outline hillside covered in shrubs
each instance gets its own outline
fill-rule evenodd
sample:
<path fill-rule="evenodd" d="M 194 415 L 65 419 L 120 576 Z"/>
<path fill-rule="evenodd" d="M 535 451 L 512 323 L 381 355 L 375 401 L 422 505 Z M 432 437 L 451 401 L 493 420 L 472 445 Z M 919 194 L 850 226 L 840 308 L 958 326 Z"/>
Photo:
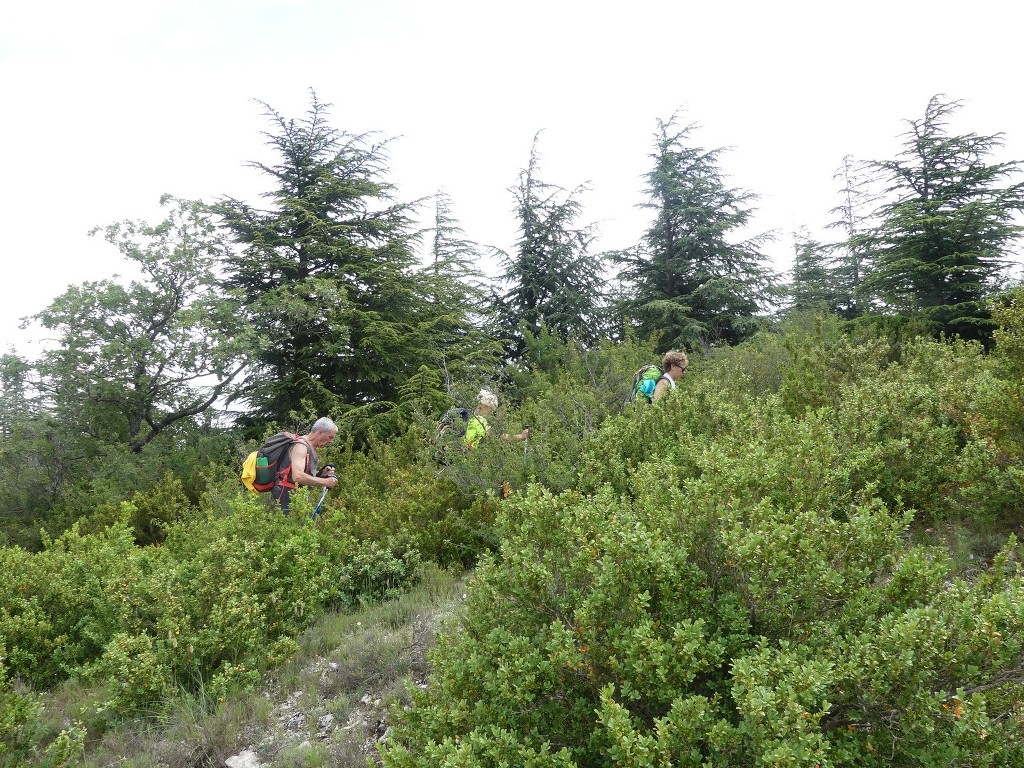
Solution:
<path fill-rule="evenodd" d="M 387 140 L 332 128 L 329 107 L 311 93 L 309 111 L 296 121 L 265 105 L 269 159 L 249 163 L 267 187 L 255 202 L 226 195 L 211 203 L 165 196 L 163 222 L 122 221 L 93 231 L 124 256 L 127 275 L 72 286 L 26 322 L 45 336 L 33 360 L 11 352 L 0 360 L 0 766 L 203 766 L 250 745 L 232 712 L 265 710 L 270 681 L 295 666 L 325 671 L 326 626 L 351 624 L 353 615 L 417 615 L 410 596 L 444 594 L 446 628 L 422 620 L 436 646 L 403 655 L 394 634 L 381 644 L 382 668 L 419 670 L 407 693 L 372 705 L 393 710 L 378 757 L 388 768 L 495 766 L 800 766 L 1018 766 L 1024 764 L 1024 600 L 1019 537 L 1024 516 L 1024 297 L 1015 268 L 1024 201 L 1017 162 L 990 162 L 1001 136 L 949 133 L 959 103 L 936 96 L 907 128 L 897 158 L 843 162 L 836 243 L 796 236 L 790 280 L 775 272 L 764 250 L 773 233 L 751 233 L 754 193 L 729 187 L 719 163 L 723 149 L 704 149 L 680 114 L 657 122 L 643 200 L 652 222 L 638 243 L 595 254 L 595 226 L 581 222 L 585 184 L 563 188 L 544 179 L 539 135 L 511 193 L 518 235 L 513 247 L 481 246 L 463 234 L 448 196 L 403 202 L 388 177 Z M 240 485 L 240 463 L 276 431 L 302 433 L 326 415 L 340 428 L 318 458 L 335 466 L 339 484 L 322 499 L 311 489 L 296 491 L 290 514 Z M 474 448 L 435 445 L 439 418 L 454 405 L 472 408 L 482 387 L 498 395 L 490 431 Z M 689 353 L 689 368 L 663 400 L 626 405 L 635 372 L 670 349 Z M 147 749 L 212 717 L 219 725 L 218 748 Z M 329 755 L 299 746 L 275 765 L 328 765 Z M 323 688 L 365 698 L 368 686 L 326 683 Z M 501 275 L 484 277 L 482 263 L 500 264 Z"/>
<path fill-rule="evenodd" d="M 474 568 L 464 610 L 433 652 L 430 684 L 403 714 L 383 760 L 389 766 L 466 765 L 1015 765 L 1021 762 L 1024 595 L 1017 539 L 1024 503 L 1024 315 L 1019 301 L 1000 309 L 994 347 L 857 333 L 825 316 L 806 316 L 691 364 L 692 372 L 667 401 L 622 410 L 623 394 L 641 349 L 619 346 L 584 351 L 570 345 L 549 349 L 551 366 L 533 377 L 505 423 L 533 425 L 527 449 L 495 441 L 442 467 L 433 459 L 428 419 L 365 451 L 341 447 L 332 455 L 342 481 L 317 521 L 308 519 L 312 495 L 287 519 L 240 488 L 232 466 L 211 467 L 207 487 L 195 505 L 171 482 L 80 520 L 33 552 L 13 545 L 1 550 L 0 625 L 3 653 L 3 742 L 7 764 L 59 764 L 58 754 L 87 754 L 90 738 L 189 694 L 215 701 L 249 688 L 295 651 L 295 637 L 322 614 L 397 594 L 415 580 L 419 562 Z M 45 692 L 72 685 L 89 690 L 78 721 L 56 733 L 39 710 Z M 503 501 L 494 490 L 504 480 L 514 489 Z"/>

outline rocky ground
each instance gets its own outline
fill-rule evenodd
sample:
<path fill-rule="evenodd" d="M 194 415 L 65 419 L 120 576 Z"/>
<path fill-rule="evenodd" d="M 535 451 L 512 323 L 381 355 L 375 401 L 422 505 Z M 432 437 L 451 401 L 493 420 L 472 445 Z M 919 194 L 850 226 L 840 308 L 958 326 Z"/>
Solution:
<path fill-rule="evenodd" d="M 353 680 L 352 670 L 345 660 L 327 654 L 307 662 L 297 678 L 303 683 L 293 689 L 284 689 L 271 681 L 261 695 L 271 703 L 270 729 L 254 729 L 247 734 L 248 746 L 223 762 L 229 768 L 274 768 L 280 766 L 322 765 L 366 767 L 369 759 L 380 764 L 378 749 L 390 737 L 392 713 L 395 708 L 409 705 L 409 686 L 427 688 L 429 668 L 425 653 L 434 644 L 437 627 L 455 608 L 454 603 L 446 603 L 418 615 L 406 626 L 371 639 L 371 646 L 399 648 L 400 658 L 387 665 L 399 675 L 384 674 L 367 685 L 365 680 Z"/>

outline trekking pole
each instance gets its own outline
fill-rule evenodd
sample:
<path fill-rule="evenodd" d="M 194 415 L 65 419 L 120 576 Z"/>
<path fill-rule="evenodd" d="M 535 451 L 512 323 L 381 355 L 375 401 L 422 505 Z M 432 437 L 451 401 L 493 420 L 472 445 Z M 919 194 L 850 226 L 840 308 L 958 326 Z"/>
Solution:
<path fill-rule="evenodd" d="M 528 432 L 524 442 L 523 456 L 524 462 L 524 473 L 527 467 L 527 456 L 529 441 L 529 425 L 524 425 L 524 431 Z"/>
<path fill-rule="evenodd" d="M 325 487 L 322 493 L 317 505 L 311 514 L 311 519 L 315 519 L 317 518 L 322 506 L 329 489 Z"/>
<path fill-rule="evenodd" d="M 311 519 L 317 519 L 329 489 L 328 487 L 324 487 L 322 494 L 315 508 L 311 514 Z M 334 468 L 334 464 L 327 464 L 322 470 L 325 472 Z"/>

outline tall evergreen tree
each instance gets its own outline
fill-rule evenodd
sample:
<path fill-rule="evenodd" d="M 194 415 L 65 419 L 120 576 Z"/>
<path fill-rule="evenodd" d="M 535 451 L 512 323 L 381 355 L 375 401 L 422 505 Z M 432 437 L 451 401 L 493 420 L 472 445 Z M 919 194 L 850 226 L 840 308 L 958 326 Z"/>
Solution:
<path fill-rule="evenodd" d="M 804 229 L 794 234 L 794 264 L 791 275 L 792 279 L 787 289 L 793 310 L 822 310 L 835 313 L 840 297 L 835 280 L 835 275 L 830 266 L 830 247 L 811 239 Z"/>
<path fill-rule="evenodd" d="M 830 212 L 838 217 L 828 227 L 840 230 L 843 234 L 843 240 L 834 246 L 831 269 L 837 292 L 836 310 L 842 316 L 848 319 L 859 317 L 871 308 L 871 300 L 865 291 L 864 280 L 870 265 L 869 252 L 861 236 L 870 229 L 870 221 L 878 202 L 877 193 L 873 191 L 870 171 L 866 164 L 846 155 L 834 178 L 842 182 L 840 193 L 842 202 Z"/>
<path fill-rule="evenodd" d="M 408 385 L 422 393 L 430 389 L 427 380 L 434 382 L 437 393 L 459 400 L 464 393 L 454 393 L 458 385 L 478 381 L 492 374 L 501 357 L 501 345 L 488 334 L 494 322 L 492 308 L 479 266 L 482 256 L 478 244 L 467 239 L 452 211 L 452 201 L 446 193 L 439 193 L 435 199 L 435 219 L 428 263 L 417 274 L 430 300 L 425 311 L 424 329 L 429 352 L 435 357 Z"/>
<path fill-rule="evenodd" d="M 241 248 L 226 265 L 229 285 L 243 290 L 249 318 L 264 339 L 259 368 L 247 382 L 245 396 L 251 407 L 246 421 L 261 428 L 268 422 L 287 424 L 325 414 L 353 420 L 389 411 L 400 397 L 399 387 L 426 359 L 419 331 L 425 299 L 414 277 L 416 235 L 409 227 L 415 204 L 393 203 L 393 188 L 385 179 L 387 142 L 374 143 L 370 135 L 350 135 L 328 124 L 329 105 L 319 102 L 314 92 L 304 120 L 287 119 L 264 103 L 273 130 L 264 134 L 277 156 L 276 164 L 250 163 L 271 179 L 275 187 L 264 194 L 268 207 L 260 208 L 228 197 L 215 207 Z"/>
<path fill-rule="evenodd" d="M 603 278 L 603 258 L 588 251 L 594 240 L 594 226 L 579 226 L 575 223 L 583 210 L 579 198 L 587 189 L 585 183 L 570 191 L 539 179 L 538 133 L 534 138 L 528 165 L 520 174 L 518 184 L 511 189 L 515 197 L 520 236 L 513 255 L 502 254 L 505 270 L 502 281 L 511 287 L 501 298 L 500 308 L 510 360 L 521 360 L 526 348 L 524 333 L 536 337 L 546 329 L 561 337 L 591 343 L 599 336 Z"/>
<path fill-rule="evenodd" d="M 1014 219 L 1024 208 L 1024 184 L 1010 181 L 1020 170 L 1017 162 L 992 163 L 987 159 L 1002 143 L 1001 135 L 949 134 L 948 121 L 962 104 L 936 95 L 929 101 L 923 119 L 908 121 L 909 129 L 904 135 L 903 151 L 896 159 L 872 163 L 888 185 L 886 190 L 893 200 L 880 208 L 878 227 L 859 241 L 873 251 L 874 268 L 867 282 L 891 311 L 921 318 L 935 331 L 971 339 L 988 339 L 994 327 L 984 300 L 999 288 L 1007 273 L 1007 257 L 1022 228 Z"/>
<path fill-rule="evenodd" d="M 718 163 L 722 149 L 707 150 L 689 143 L 694 124 L 679 128 L 675 114 L 668 122 L 659 121 L 655 142 L 654 167 L 647 176 L 649 201 L 643 204 L 657 213 L 640 246 L 617 257 L 623 265 L 622 278 L 631 291 L 625 311 L 634 318 L 642 338 L 660 336 L 666 346 L 698 348 L 721 342 L 736 343 L 752 333 L 761 325 L 757 316 L 778 296 L 777 277 L 766 264 L 768 258 L 759 250 L 771 235 L 740 239 L 737 233 L 749 224 L 752 212 L 748 205 L 755 195 L 727 187 Z"/>
<path fill-rule="evenodd" d="M 29 420 L 39 411 L 30 390 L 33 370 L 30 362 L 12 352 L 0 356 L 0 436 L 7 438 L 11 436 L 15 425 Z"/>

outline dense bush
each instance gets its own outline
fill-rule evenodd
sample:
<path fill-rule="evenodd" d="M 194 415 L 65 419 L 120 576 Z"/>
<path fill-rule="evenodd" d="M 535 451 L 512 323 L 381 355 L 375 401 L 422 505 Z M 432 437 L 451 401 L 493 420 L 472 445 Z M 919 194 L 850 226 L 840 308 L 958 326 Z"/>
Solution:
<path fill-rule="evenodd" d="M 531 441 L 523 455 L 514 457 L 506 450 L 501 453 L 507 464 L 505 474 L 516 478 L 518 488 L 527 481 L 536 482 L 551 490 L 558 491 L 577 487 L 582 457 L 587 437 L 595 433 L 608 418 L 622 414 L 635 372 L 642 365 L 660 362 L 660 357 L 649 347 L 633 342 L 615 344 L 605 343 L 592 349 L 582 349 L 571 343 L 553 348 L 549 345 L 543 349 L 544 355 L 531 347 L 531 355 L 542 357 L 528 387 L 520 388 L 524 396 L 518 411 L 504 416 L 510 432 L 518 432 L 525 423 L 531 426 Z"/>
<path fill-rule="evenodd" d="M 22 694 L 12 688 L 8 679 L 4 656 L 4 649 L 0 646 L 0 765 L 9 765 L 22 758 L 28 753 L 35 741 L 35 735 L 32 731 L 32 725 L 38 715 L 39 705 L 34 696 Z"/>
<path fill-rule="evenodd" d="M 159 436 L 142 454 L 133 453 L 124 446 L 105 444 L 94 436 L 80 434 L 48 417 L 30 417 L 18 423 L 0 445 L 0 482 L 9 490 L 0 524 L 0 541 L 35 551 L 42 549 L 42 528 L 55 537 L 79 521 L 82 532 L 96 532 L 112 522 L 125 520 L 122 504 L 130 500 L 135 506 L 130 521 L 141 544 L 159 540 L 165 523 L 179 518 L 198 505 L 212 477 L 222 474 L 225 460 L 232 456 L 235 438 L 222 430 L 202 429 Z"/>
<path fill-rule="evenodd" d="M 417 555 L 410 552 L 404 560 L 373 544 L 363 545 L 350 538 L 324 535 L 312 525 L 297 523 L 278 514 L 267 514 L 257 500 L 238 506 L 232 516 L 172 530 L 160 552 L 164 564 L 159 573 L 159 588 L 165 595 L 153 634 L 159 639 L 169 667 L 176 679 L 191 687 L 202 684 L 216 696 L 254 682 L 266 667 L 280 662 L 294 650 L 294 636 L 329 606 L 347 606 L 361 597 L 380 598 L 409 581 Z"/>
<path fill-rule="evenodd" d="M 532 350 L 534 369 L 509 381 L 490 438 L 441 466 L 428 443 L 436 413 L 414 418 L 402 437 L 324 451 L 341 478 L 316 521 L 308 519 L 318 492 L 297 493 L 289 519 L 266 497 L 240 493 L 235 465 L 154 477 L 172 455 L 166 445 L 119 477 L 97 475 L 76 499 L 63 487 L 61 521 L 79 521 L 35 552 L 11 546 L 1 549 L 0 637 L 7 677 L 41 690 L 68 679 L 97 685 L 99 706 L 112 717 L 153 708 L 181 689 L 215 699 L 256 682 L 264 670 L 293 653 L 296 635 L 323 611 L 390 595 L 408 585 L 418 559 L 479 567 L 460 628 L 436 650 L 433 686 L 402 719 L 386 760 L 392 765 L 1011 765 L 1020 760 L 1022 594 L 1015 541 L 1003 545 L 1024 510 L 1023 323 L 1019 305 L 1010 300 L 994 314 L 1003 322 L 994 351 L 967 344 L 875 337 L 827 318 L 799 315 L 778 331 L 695 360 L 677 393 L 655 406 L 622 407 L 635 368 L 657 357 L 631 343 L 586 350 L 547 337 Z M 22 750 L 36 732 L 33 693 L 1 683 L 3 737 Z M 951 554 L 938 545 L 952 531 L 968 531 L 966 548 Z M 526 423 L 533 429 L 529 444 L 498 440 Z M 81 739 L 71 730 L 52 749 L 73 752 Z M 513 495 L 501 501 L 496 489 L 507 481 Z"/>
<path fill-rule="evenodd" d="M 7 647 L 10 672 L 38 686 L 47 687 L 76 673 L 80 667 L 99 657 L 110 640 L 120 631 L 133 631 L 145 624 L 161 595 L 147 590 L 147 574 L 151 569 L 151 553 L 136 547 L 130 531 L 124 526 L 114 525 L 98 534 L 82 535 L 75 527 L 47 545 L 43 552 L 32 554 L 16 548 L 0 549 L 0 570 L 9 575 L 0 586 L 0 644 Z"/>
<path fill-rule="evenodd" d="M 911 529 L 957 522 L 982 535 L 1015 528 L 1023 505 L 1022 450 L 1001 425 L 1021 419 L 1018 382 L 1003 377 L 1010 363 L 970 345 L 929 342 L 856 344 L 832 334 L 828 323 L 801 327 L 795 335 L 765 336 L 698 366 L 676 397 L 611 418 L 581 441 L 578 490 L 556 494 L 538 488 L 499 513 L 500 552 L 481 566 L 469 591 L 466 615 L 435 653 L 434 683 L 404 716 L 384 762 L 389 766 L 464 765 L 789 765 L 1016 765 L 1024 761 L 1019 703 L 1024 692 L 1024 590 L 1013 537 L 999 553 L 981 552 L 967 571 L 942 548 L 912 543 Z"/>
<path fill-rule="evenodd" d="M 1015 703 L 1020 692 L 1024 584 L 1010 555 L 1001 556 L 984 579 L 960 580 L 940 551 L 903 544 L 908 518 L 876 502 L 851 506 L 840 520 L 831 514 L 777 504 L 764 495 L 731 494 L 732 487 L 755 487 L 765 467 L 731 467 L 727 475 L 678 484 L 664 466 L 653 464 L 642 471 L 635 500 L 626 502 L 605 490 L 589 498 L 537 492 L 503 517 L 502 552 L 479 568 L 459 631 L 437 649 L 432 689 L 417 695 L 385 763 L 392 766 L 520 764 L 528 753 L 533 765 L 830 765 L 1009 764 L 1024 758 Z"/>
<path fill-rule="evenodd" d="M 389 443 L 375 443 L 366 451 L 346 451 L 335 460 L 338 485 L 327 495 L 319 523 L 329 535 L 348 536 L 363 542 L 373 542 L 396 551 L 417 551 L 423 559 L 443 565 L 471 565 L 482 552 L 494 545 L 494 498 L 486 493 L 481 481 L 453 471 L 431 460 L 428 432 L 416 426 L 404 436 Z"/>
<path fill-rule="evenodd" d="M 43 688 L 70 677 L 112 683 L 113 696 L 106 706 L 125 712 L 157 702 L 171 690 L 201 688 L 216 697 L 254 682 L 263 670 L 287 657 L 295 647 L 293 638 L 326 608 L 348 606 L 360 599 L 378 599 L 392 594 L 411 580 L 419 555 L 414 551 L 396 554 L 384 547 L 321 531 L 314 525 L 267 512 L 259 499 L 237 499 L 229 516 L 208 518 L 170 526 L 162 548 L 139 548 L 129 527 L 117 523 L 96 534 L 80 534 L 75 527 L 35 555 L 13 547 L 0 550 L 0 567 L 12 576 L 0 586 L 0 646 L 6 646 L 10 673 Z"/>

